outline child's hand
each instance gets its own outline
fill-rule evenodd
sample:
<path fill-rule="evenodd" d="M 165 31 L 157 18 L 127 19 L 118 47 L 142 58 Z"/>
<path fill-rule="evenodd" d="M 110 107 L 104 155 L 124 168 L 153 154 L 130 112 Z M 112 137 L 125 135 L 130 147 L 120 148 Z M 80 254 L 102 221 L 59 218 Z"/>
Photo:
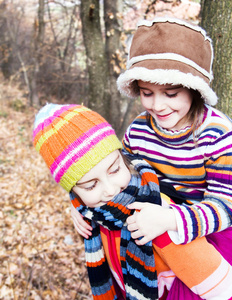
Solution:
<path fill-rule="evenodd" d="M 71 205 L 71 216 L 73 220 L 74 226 L 78 233 L 82 236 L 87 239 L 92 235 L 92 227 L 84 220 L 82 215 L 76 210 L 72 204 Z"/>
<path fill-rule="evenodd" d="M 141 210 L 138 212 L 136 212 L 131 216 L 127 218 L 128 229 L 131 233 L 132 238 L 136 240 L 136 245 L 143 245 L 164 233 L 168 230 L 177 230 L 177 226 L 175 214 L 173 210 L 169 208 L 165 208 L 159 205 L 148 203 L 144 203 L 136 202 L 129 205 L 128 206 L 129 209 Z"/>

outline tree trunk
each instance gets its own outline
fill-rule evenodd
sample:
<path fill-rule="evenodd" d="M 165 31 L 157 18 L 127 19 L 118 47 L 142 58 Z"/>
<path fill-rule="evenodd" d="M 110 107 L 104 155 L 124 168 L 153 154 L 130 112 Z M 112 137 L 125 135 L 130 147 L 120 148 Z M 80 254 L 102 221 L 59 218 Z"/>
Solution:
<path fill-rule="evenodd" d="M 231 117 L 232 117 L 232 1 L 224 0 L 216 1 L 218 0 L 202 0 L 202 9 L 201 13 L 202 19 L 201 24 L 203 28 L 207 31 L 208 35 L 212 38 L 214 46 L 214 62 L 213 67 L 214 79 L 212 87 L 217 94 L 219 99 L 217 106 L 217 108 L 225 113 Z"/>
<path fill-rule="evenodd" d="M 30 79 L 30 104 L 33 106 L 39 106 L 40 102 L 37 89 L 37 80 L 40 67 L 40 58 L 41 54 L 40 53 L 42 46 L 42 45 L 44 38 L 45 27 L 44 16 L 44 9 L 45 5 L 44 0 L 39 0 L 38 15 L 38 22 L 36 19 L 34 24 L 35 28 L 34 53 L 34 61 L 33 70 Z"/>
<path fill-rule="evenodd" d="M 120 65 L 121 41 L 120 39 L 121 35 L 122 27 L 122 22 L 120 18 L 119 19 L 119 14 L 122 10 L 122 0 L 114 0 L 116 1 L 108 0 L 104 0 L 104 17 L 105 25 L 106 47 L 106 51 L 108 67 L 109 72 L 110 90 L 110 96 L 111 94 L 110 103 L 110 118 L 111 124 L 118 134 L 119 132 L 122 118 L 121 114 L 121 104 L 120 102 L 121 96 L 117 88 L 116 82 L 118 77 L 121 70 Z"/>
<path fill-rule="evenodd" d="M 104 117 L 110 122 L 109 115 L 110 117 L 110 94 L 108 76 L 108 70 L 106 61 L 105 44 L 104 38 L 101 30 L 100 19 L 100 13 L 99 0 L 81 0 L 81 12 L 82 30 L 87 59 L 87 64 L 89 80 L 88 107 L 96 111 Z"/>

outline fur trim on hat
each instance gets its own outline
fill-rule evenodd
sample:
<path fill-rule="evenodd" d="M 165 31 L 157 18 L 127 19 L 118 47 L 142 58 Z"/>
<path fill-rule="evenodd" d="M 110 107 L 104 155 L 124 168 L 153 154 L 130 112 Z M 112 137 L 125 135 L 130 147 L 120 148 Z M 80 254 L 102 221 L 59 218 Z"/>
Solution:
<path fill-rule="evenodd" d="M 127 64 L 127 69 L 130 69 L 135 63 L 140 62 L 144 60 L 170 60 L 174 61 L 181 62 L 194 68 L 199 72 L 201 73 L 211 81 L 213 78 L 213 74 L 208 72 L 204 69 L 202 68 L 193 61 L 185 57 L 178 54 L 172 53 L 161 53 L 157 54 L 151 54 L 140 56 L 135 57 L 129 60 Z"/>
<path fill-rule="evenodd" d="M 152 70 L 145 68 L 140 67 L 136 67 L 131 69 L 120 75 L 117 81 L 118 87 L 120 92 L 126 96 L 131 98 L 135 98 L 139 96 L 139 90 L 137 84 L 137 80 L 141 80 L 145 82 L 149 82 L 163 85 L 166 84 L 170 84 L 175 85 L 180 84 L 187 88 L 190 88 L 199 91 L 206 103 L 210 105 L 216 105 L 217 101 L 217 96 L 215 93 L 203 79 L 190 73 L 184 73 L 177 70 L 168 70 L 158 69 Z"/>

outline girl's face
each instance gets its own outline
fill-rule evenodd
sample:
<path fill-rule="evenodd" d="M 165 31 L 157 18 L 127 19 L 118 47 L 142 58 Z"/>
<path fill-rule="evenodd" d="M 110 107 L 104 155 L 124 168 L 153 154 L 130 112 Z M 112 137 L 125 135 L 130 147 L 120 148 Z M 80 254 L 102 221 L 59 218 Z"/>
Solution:
<path fill-rule="evenodd" d="M 188 118 L 188 113 L 191 107 L 192 101 L 192 96 L 190 90 L 180 85 L 176 85 L 176 86 L 168 84 L 166 85 L 160 85 L 148 82 L 144 82 L 139 79 L 138 84 L 140 91 L 141 102 L 144 107 L 151 115 L 154 118 L 158 125 L 165 129 L 174 131 L 179 130 L 191 125 L 191 122 Z"/>
<path fill-rule="evenodd" d="M 77 182 L 76 186 L 73 187 L 73 191 L 80 197 L 84 204 L 90 207 L 97 207 L 105 204 L 112 199 L 124 189 L 128 186 L 131 178 L 131 174 L 124 162 L 121 154 L 119 150 L 115 150 L 115 151 L 111 153 L 96 165 Z"/>

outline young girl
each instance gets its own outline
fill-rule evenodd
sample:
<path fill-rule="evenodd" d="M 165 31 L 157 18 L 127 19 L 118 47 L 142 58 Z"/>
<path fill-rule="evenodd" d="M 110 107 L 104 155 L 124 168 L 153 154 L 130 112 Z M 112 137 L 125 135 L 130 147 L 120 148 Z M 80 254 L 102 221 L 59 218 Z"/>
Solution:
<path fill-rule="evenodd" d="M 136 200 L 143 200 L 159 204 L 161 203 L 157 177 L 151 166 L 141 160 L 134 161 L 135 169 L 137 169 L 136 175 L 132 175 L 123 158 L 120 151 L 122 145 L 117 138 L 113 129 L 100 115 L 81 105 L 64 105 L 48 104 L 39 111 L 35 120 L 33 135 L 33 142 L 36 149 L 43 157 L 50 170 L 53 177 L 66 191 L 70 192 L 73 206 L 79 210 L 87 219 L 92 220 L 93 234 L 89 240 L 85 240 L 85 247 L 88 272 L 94 299 L 135 299 L 155 299 L 157 295 L 157 281 L 155 269 L 155 261 L 151 243 L 144 246 L 137 246 L 126 227 L 125 221 L 131 212 L 126 206 Z M 175 217 L 173 212 L 168 209 L 170 216 Z"/>
<path fill-rule="evenodd" d="M 213 77 L 212 72 L 213 52 L 211 40 L 207 37 L 203 29 L 175 19 L 160 18 L 152 21 L 145 21 L 139 24 L 131 45 L 127 69 L 118 79 L 118 85 L 121 92 L 131 97 L 140 96 L 146 112 L 137 117 L 127 130 L 123 142 L 124 149 L 130 153 L 139 154 L 155 168 L 160 182 L 167 182 L 172 184 L 175 189 L 192 205 L 172 205 L 175 214 L 178 231 L 168 233 L 175 244 L 186 244 L 205 236 L 209 243 L 213 244 L 220 254 L 231 264 L 232 236 L 231 226 L 232 220 L 232 126 L 230 118 L 210 106 L 216 104 L 217 98 L 209 84 Z M 166 231 L 163 221 L 166 211 L 157 213 L 155 205 L 134 203 L 128 208 L 141 210 L 140 212 L 128 218 L 129 229 L 139 245 L 143 244 Z M 230 299 L 232 293 L 230 287 L 227 291 L 222 289 L 220 299 Z M 214 279 L 210 277 L 202 284 L 202 288 L 213 284 Z"/>
<path fill-rule="evenodd" d="M 232 175 L 231 171 L 232 163 L 232 155 L 231 134 L 232 124 L 228 117 L 210 106 L 216 104 L 217 99 L 216 95 L 209 85 L 213 77 L 212 72 L 213 51 L 211 41 L 206 35 L 203 29 L 179 20 L 167 18 L 159 18 L 152 21 L 144 21 L 140 23 L 132 41 L 126 72 L 119 77 L 118 84 L 120 91 L 126 95 L 132 97 L 140 96 L 146 112 L 137 117 L 129 127 L 122 142 L 126 151 L 141 156 L 155 168 L 160 182 L 169 182 L 190 205 L 170 205 L 175 213 L 175 217 L 172 228 L 178 227 L 176 231 L 168 229 L 168 233 L 174 243 L 179 244 L 193 246 L 195 242 L 203 239 L 209 245 L 214 245 L 213 255 L 222 257 L 217 261 L 210 252 L 203 262 L 203 267 L 210 261 L 215 264 L 209 276 L 201 277 L 202 270 L 198 273 L 199 280 L 184 282 L 203 299 L 230 299 L 232 295 L 231 259 L 232 237 L 231 227 L 232 221 Z M 141 210 L 128 218 L 128 229 L 132 232 L 132 236 L 138 245 L 142 245 L 167 231 L 166 218 L 166 210 L 158 211 L 158 206 L 150 203 L 133 203 L 128 208 Z M 167 268 L 165 272 L 159 272 L 159 299 L 182 299 L 175 295 L 176 274 L 183 282 L 187 278 L 172 268 L 173 261 L 177 260 L 174 254 L 171 258 L 170 252 L 166 254 L 165 261 L 174 274 Z M 75 222 L 78 231 L 88 236 L 91 228 L 79 220 Z M 223 272 L 228 284 L 220 284 L 219 275 Z M 190 263 L 196 250 L 191 250 L 188 258 Z M 202 266 L 199 260 L 195 267 Z M 196 274 L 199 270 L 194 269 L 192 275 Z M 184 265 L 183 259 L 180 264 Z M 217 291 L 214 295 L 215 287 Z"/>

